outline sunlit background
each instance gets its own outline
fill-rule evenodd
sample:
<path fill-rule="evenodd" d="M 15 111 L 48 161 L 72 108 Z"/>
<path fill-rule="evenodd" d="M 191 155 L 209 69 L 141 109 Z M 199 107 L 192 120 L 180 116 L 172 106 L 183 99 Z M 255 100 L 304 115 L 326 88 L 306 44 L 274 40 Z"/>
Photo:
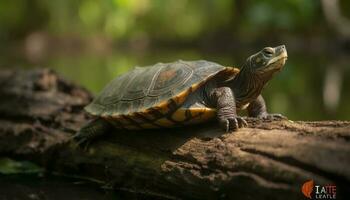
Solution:
<path fill-rule="evenodd" d="M 96 94 L 108 82 L 119 74 L 123 73 L 137 65 L 141 66 L 150 65 L 160 62 L 171 62 L 179 59 L 188 60 L 204 59 L 217 62 L 223 65 L 240 66 L 248 56 L 266 46 L 287 45 L 289 56 L 285 69 L 272 80 L 263 92 L 270 111 L 284 114 L 293 120 L 350 119 L 350 90 L 350 11 L 350 1 L 342 0 L 263 0 L 257 1 L 247 0 L 94 0 L 9 0 L 0 2 L 0 68 L 18 68 L 31 69 L 41 67 L 52 68 L 67 78 L 85 87 Z"/>

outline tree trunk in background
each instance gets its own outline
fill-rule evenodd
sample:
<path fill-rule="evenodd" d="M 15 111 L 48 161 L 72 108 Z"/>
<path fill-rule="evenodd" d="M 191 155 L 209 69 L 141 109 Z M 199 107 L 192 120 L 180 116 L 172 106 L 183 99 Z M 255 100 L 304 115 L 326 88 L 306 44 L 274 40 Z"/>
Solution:
<path fill-rule="evenodd" d="M 340 121 L 306 122 L 276 121 L 264 121 L 253 119 L 248 119 L 249 126 L 231 134 L 224 134 L 215 123 L 183 128 L 141 131 L 116 131 L 90 145 L 86 150 L 77 149 L 69 139 L 88 119 L 82 110 L 92 97 L 86 90 L 64 80 L 49 70 L 35 70 L 31 71 L 0 71 L 0 152 L 2 156 L 18 159 L 32 161 L 44 167 L 49 171 L 70 175 L 77 175 L 98 181 L 103 185 L 140 194 L 145 194 L 160 198 L 177 199 L 177 198 L 192 199 L 305 199 L 300 190 L 303 183 L 311 179 L 318 185 L 336 183 L 338 199 L 350 188 L 350 122 Z"/>
<path fill-rule="evenodd" d="M 345 17 L 341 12 L 341 4 L 339 0 L 331 0 L 333 1 L 325 0 L 321 0 L 321 4 L 322 6 L 323 12 L 328 23 L 339 36 L 343 37 L 342 39 L 346 40 L 350 39 L 350 20 Z"/>

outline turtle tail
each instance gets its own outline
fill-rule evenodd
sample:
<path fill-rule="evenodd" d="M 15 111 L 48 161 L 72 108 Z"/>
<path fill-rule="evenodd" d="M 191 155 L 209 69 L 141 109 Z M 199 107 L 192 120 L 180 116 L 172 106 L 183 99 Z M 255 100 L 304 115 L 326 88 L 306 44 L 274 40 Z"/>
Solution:
<path fill-rule="evenodd" d="M 106 132 L 112 128 L 112 125 L 106 121 L 100 118 L 98 118 L 89 122 L 85 125 L 73 136 L 73 140 L 75 141 L 78 146 L 87 145 L 94 139 L 105 134 Z"/>

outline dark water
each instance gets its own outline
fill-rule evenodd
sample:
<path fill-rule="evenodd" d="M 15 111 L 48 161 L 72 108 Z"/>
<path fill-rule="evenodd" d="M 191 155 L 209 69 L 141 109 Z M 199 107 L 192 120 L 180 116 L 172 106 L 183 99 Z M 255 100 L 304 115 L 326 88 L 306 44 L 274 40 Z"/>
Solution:
<path fill-rule="evenodd" d="M 15 160 L 5 157 L 0 157 L 0 200 L 79 200 L 84 200 L 111 199 L 115 200 L 122 199 L 159 199 L 158 196 L 151 194 L 137 193 L 121 188 L 112 189 L 111 184 L 92 179 L 88 179 L 81 177 L 73 177 L 55 173 L 47 172 L 42 168 L 33 163 L 26 161 Z"/>
<path fill-rule="evenodd" d="M 287 116 L 292 120 L 315 120 L 336 119 L 343 120 L 350 119 L 350 107 L 348 103 L 350 100 L 350 93 L 349 89 L 350 81 L 350 57 L 343 53 L 341 53 L 331 56 L 326 53 L 311 53 L 295 50 L 289 52 L 289 57 L 284 69 L 272 79 L 263 91 L 263 95 L 265 98 L 270 112 L 281 113 Z M 86 51 L 82 53 L 69 53 L 62 52 L 55 54 L 51 54 L 38 62 L 29 62 L 25 57 L 17 56 L 0 56 L 0 68 L 13 68 L 13 67 L 30 69 L 36 67 L 46 67 L 54 69 L 68 79 L 82 85 L 94 93 L 98 93 L 103 87 L 106 84 L 116 76 L 123 73 L 136 66 L 152 65 L 158 62 L 171 62 L 179 59 L 188 60 L 194 60 L 203 59 L 217 62 L 223 65 L 227 65 L 240 66 L 248 56 L 261 49 L 260 47 L 250 50 L 243 50 L 230 53 L 208 52 L 199 52 L 193 49 L 165 50 L 162 49 L 143 52 L 120 51 L 114 50 L 108 53 L 98 53 Z"/>
<path fill-rule="evenodd" d="M 137 194 L 122 190 L 116 190 L 106 189 L 102 186 L 94 183 L 77 179 L 52 175 L 40 176 L 36 174 L 21 174 L 1 175 L 0 173 L 0 199 L 3 200 L 71 200 L 100 200 L 107 199 L 105 200 L 140 199 L 159 199 L 159 198 L 142 194 Z"/>

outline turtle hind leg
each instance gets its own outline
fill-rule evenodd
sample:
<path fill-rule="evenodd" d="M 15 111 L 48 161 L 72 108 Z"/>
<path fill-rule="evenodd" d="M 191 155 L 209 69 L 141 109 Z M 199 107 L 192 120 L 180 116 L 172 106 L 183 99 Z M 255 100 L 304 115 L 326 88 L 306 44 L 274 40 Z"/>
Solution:
<path fill-rule="evenodd" d="M 100 118 L 98 118 L 89 122 L 85 125 L 73 136 L 73 140 L 75 141 L 78 146 L 84 146 L 82 145 L 88 146 L 88 144 L 98 137 L 99 137 L 105 134 L 110 130 L 112 129 L 112 125 L 106 121 Z"/>

